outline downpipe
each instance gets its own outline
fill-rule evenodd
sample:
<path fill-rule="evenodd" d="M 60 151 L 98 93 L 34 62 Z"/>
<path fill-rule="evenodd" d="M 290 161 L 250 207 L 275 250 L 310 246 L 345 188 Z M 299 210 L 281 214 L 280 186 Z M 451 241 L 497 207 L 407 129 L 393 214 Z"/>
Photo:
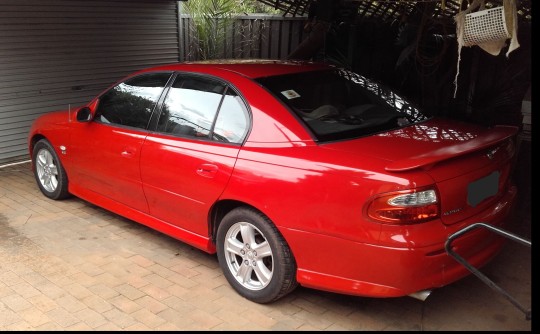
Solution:
<path fill-rule="evenodd" d="M 425 301 L 429 296 L 432 292 L 432 290 L 423 290 L 407 295 L 410 297 L 417 299 L 421 301 Z"/>

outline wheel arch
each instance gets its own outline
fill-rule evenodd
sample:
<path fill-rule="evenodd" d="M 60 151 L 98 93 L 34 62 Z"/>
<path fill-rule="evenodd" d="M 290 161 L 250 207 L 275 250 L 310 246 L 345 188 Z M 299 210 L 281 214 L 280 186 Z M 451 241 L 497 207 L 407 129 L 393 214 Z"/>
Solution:
<path fill-rule="evenodd" d="M 31 161 L 31 167 L 33 168 L 34 161 L 33 157 L 35 145 L 41 140 L 45 140 L 50 144 L 52 148 L 55 152 L 58 158 L 59 162 L 62 166 L 66 175 L 66 177 L 69 183 L 69 173 L 67 169 L 65 168 L 66 166 L 66 161 L 64 161 L 64 155 L 57 151 L 57 147 L 55 147 L 49 138 L 44 135 L 40 133 L 35 133 L 31 138 L 29 142 L 29 154 Z"/>
<path fill-rule="evenodd" d="M 29 142 L 29 154 L 31 158 L 33 155 L 33 151 L 36 144 L 36 143 L 42 139 L 48 140 L 44 135 L 40 134 L 36 134 L 32 136 Z"/>
<path fill-rule="evenodd" d="M 210 211 L 209 218 L 209 225 L 210 239 L 215 246 L 216 242 L 217 231 L 220 223 L 224 216 L 231 211 L 239 207 L 249 207 L 262 212 L 262 211 L 255 207 L 242 201 L 227 199 L 223 200 L 220 200 L 214 204 Z"/>
<path fill-rule="evenodd" d="M 289 244 L 288 240 L 286 240 L 284 235 L 277 224 L 262 210 L 255 206 L 245 202 L 237 200 L 229 199 L 223 199 L 215 203 L 212 208 L 209 215 L 209 229 L 210 234 L 209 236 L 213 244 L 216 245 L 217 230 L 221 221 L 226 214 L 237 208 L 241 207 L 245 207 L 250 208 L 259 212 L 267 217 L 274 226 L 279 232 L 285 241 Z"/>

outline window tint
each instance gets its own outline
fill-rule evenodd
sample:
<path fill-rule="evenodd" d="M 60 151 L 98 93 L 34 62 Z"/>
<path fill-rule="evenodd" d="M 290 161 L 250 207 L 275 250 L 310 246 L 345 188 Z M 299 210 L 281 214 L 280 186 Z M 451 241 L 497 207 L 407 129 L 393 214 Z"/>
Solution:
<path fill-rule="evenodd" d="M 241 99 L 232 89 L 228 89 L 225 96 L 218 115 L 213 134 L 213 138 L 216 140 L 235 143 L 241 143 L 246 135 L 248 127 L 248 114 L 245 105 Z"/>
<path fill-rule="evenodd" d="M 171 74 L 169 73 L 154 73 L 139 76 L 130 79 L 116 86 L 101 96 L 96 115 L 95 120 L 104 123 L 109 123 L 139 128 L 146 129 L 157 101 Z"/>
<path fill-rule="evenodd" d="M 403 127 L 426 120 L 428 117 L 420 112 L 415 106 L 390 90 L 358 74 L 349 71 L 336 69 L 336 70 L 313 71 L 286 75 L 265 77 L 257 80 L 293 111 L 311 129 L 317 140 L 321 141 L 340 140 L 356 138 Z"/>
<path fill-rule="evenodd" d="M 195 76 L 179 75 L 170 89 L 165 100 L 158 123 L 158 131 L 186 137 L 205 138 L 223 142 L 238 143 L 242 142 L 247 132 L 248 122 L 248 115 L 246 107 L 239 96 L 223 82 L 214 79 Z"/>
<path fill-rule="evenodd" d="M 179 76 L 175 81 L 170 90 L 165 101 L 158 124 L 158 131 L 185 136 L 201 138 L 208 138 L 214 119 L 225 89 L 225 85 L 217 81 L 198 77 L 187 77 Z"/>

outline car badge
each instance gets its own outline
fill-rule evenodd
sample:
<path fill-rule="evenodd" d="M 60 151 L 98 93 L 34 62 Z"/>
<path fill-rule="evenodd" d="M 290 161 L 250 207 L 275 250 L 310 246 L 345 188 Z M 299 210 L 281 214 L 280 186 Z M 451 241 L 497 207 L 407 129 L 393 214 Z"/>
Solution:
<path fill-rule="evenodd" d="M 447 211 L 442 214 L 443 216 L 447 216 L 458 213 L 459 212 L 463 209 L 461 208 L 458 208 L 454 209 Z"/>

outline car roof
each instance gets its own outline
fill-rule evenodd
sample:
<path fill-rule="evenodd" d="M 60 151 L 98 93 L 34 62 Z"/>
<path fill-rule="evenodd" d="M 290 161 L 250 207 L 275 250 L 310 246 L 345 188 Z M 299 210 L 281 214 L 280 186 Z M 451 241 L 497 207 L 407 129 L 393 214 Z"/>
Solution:
<path fill-rule="evenodd" d="M 191 71 L 195 72 L 200 71 L 205 72 L 210 69 L 219 69 L 234 72 L 238 74 L 252 79 L 270 76 L 329 69 L 334 67 L 332 65 L 321 63 L 305 61 L 258 59 L 219 59 L 217 60 L 212 60 L 185 62 L 165 65 L 154 67 L 143 71 L 167 70 L 176 71 Z"/>

